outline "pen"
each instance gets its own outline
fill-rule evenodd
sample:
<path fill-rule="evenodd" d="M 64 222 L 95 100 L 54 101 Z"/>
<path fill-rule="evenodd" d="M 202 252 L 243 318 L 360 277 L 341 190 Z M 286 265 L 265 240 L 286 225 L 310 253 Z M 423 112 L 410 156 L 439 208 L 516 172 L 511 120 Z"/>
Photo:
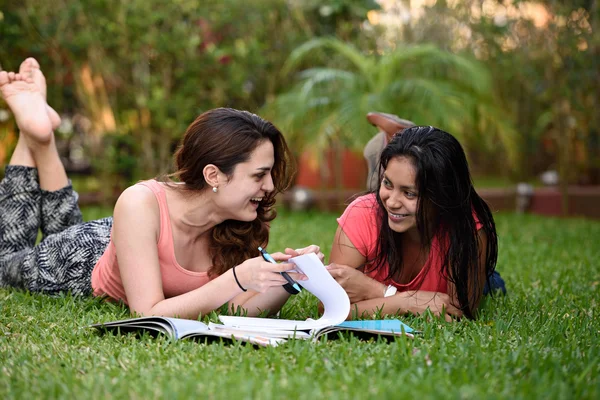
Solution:
<path fill-rule="evenodd" d="M 294 281 L 287 273 L 288 272 L 281 272 L 280 274 L 285 278 L 290 285 L 300 293 L 301 289 L 297 282 Z M 273 259 L 271 255 L 265 251 L 262 247 L 257 247 L 260 252 L 262 256 L 265 261 L 277 264 L 277 262 Z"/>

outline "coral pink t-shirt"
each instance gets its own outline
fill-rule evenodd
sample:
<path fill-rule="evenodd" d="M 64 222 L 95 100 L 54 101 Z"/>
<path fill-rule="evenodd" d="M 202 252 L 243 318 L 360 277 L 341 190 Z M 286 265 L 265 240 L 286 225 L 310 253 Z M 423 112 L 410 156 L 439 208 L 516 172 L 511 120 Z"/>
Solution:
<path fill-rule="evenodd" d="M 207 272 L 195 272 L 187 270 L 180 266 L 175 257 L 171 224 L 167 203 L 165 190 L 161 184 L 154 180 L 137 183 L 151 189 L 155 195 L 159 205 L 160 219 L 160 230 L 157 245 L 163 290 L 165 298 L 173 297 L 194 290 L 208 283 L 210 279 Z M 92 274 L 92 280 L 93 296 L 100 296 L 106 295 L 115 300 L 122 300 L 127 303 L 126 295 L 121 279 L 115 246 L 112 240 L 112 231 L 111 239 L 107 248 L 94 267 Z"/>
<path fill-rule="evenodd" d="M 388 285 L 394 285 L 399 291 L 420 290 L 448 293 L 447 280 L 442 273 L 443 258 L 445 253 L 438 237 L 433 238 L 428 258 L 425 264 L 417 276 L 407 284 L 401 284 L 386 278 L 389 270 L 389 265 L 386 261 L 380 268 L 375 270 L 371 269 L 376 262 L 377 240 L 379 235 L 380 227 L 377 217 L 378 205 L 374 194 L 369 194 L 357 198 L 347 207 L 341 217 L 337 219 L 339 225 L 355 247 L 367 260 L 365 267 L 366 273 L 369 277 Z M 476 218 L 477 229 L 483 227 Z"/>

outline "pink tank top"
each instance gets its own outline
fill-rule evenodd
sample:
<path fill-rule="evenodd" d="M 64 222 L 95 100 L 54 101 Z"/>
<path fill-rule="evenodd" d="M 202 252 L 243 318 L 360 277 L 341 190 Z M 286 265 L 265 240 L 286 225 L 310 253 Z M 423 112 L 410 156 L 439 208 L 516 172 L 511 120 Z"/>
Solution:
<path fill-rule="evenodd" d="M 165 191 L 162 185 L 154 180 L 137 183 L 152 189 L 159 205 L 160 217 L 160 231 L 157 245 L 163 290 L 165 298 L 173 297 L 191 291 L 204 285 L 210 280 L 207 272 L 195 272 L 187 270 L 180 266 L 175 257 L 172 232 Z M 102 296 L 106 295 L 115 300 L 127 301 L 120 274 L 116 251 L 112 238 L 111 231 L 111 239 L 107 248 L 93 269 L 91 282 L 94 296 Z"/>

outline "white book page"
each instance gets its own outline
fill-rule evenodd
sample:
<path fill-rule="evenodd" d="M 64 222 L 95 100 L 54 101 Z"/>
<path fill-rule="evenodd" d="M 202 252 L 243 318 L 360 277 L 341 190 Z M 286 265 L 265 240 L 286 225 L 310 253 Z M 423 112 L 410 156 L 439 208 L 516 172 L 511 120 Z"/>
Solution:
<path fill-rule="evenodd" d="M 211 331 L 223 332 L 232 334 L 251 335 L 262 335 L 270 337 L 287 338 L 291 338 L 293 337 L 303 339 L 311 338 L 311 335 L 303 331 L 287 330 L 280 330 L 266 329 L 260 326 L 246 327 L 242 329 L 234 327 L 210 322 L 208 326 Z"/>
<path fill-rule="evenodd" d="M 317 320 L 308 320 L 304 321 L 277 319 L 225 316 L 218 316 L 224 325 L 239 328 L 260 328 L 276 330 L 304 330 L 319 329 L 344 322 L 350 311 L 350 301 L 346 292 L 335 280 L 327 270 L 316 254 L 311 253 L 289 259 L 296 265 L 296 269 L 306 275 L 309 279 L 299 282 L 305 289 L 312 293 L 324 304 L 324 315 Z"/>

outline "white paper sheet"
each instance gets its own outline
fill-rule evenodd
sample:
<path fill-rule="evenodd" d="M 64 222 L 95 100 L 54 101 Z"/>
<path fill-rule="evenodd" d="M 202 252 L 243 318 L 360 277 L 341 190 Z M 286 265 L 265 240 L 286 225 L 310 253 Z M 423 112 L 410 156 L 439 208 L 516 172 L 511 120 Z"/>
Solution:
<path fill-rule="evenodd" d="M 305 289 L 312 293 L 324 304 L 324 315 L 317 320 L 308 320 L 304 321 L 262 318 L 227 316 L 218 316 L 222 323 L 227 326 L 243 328 L 253 328 L 260 327 L 275 330 L 303 330 L 318 329 L 339 324 L 346 319 L 350 311 L 350 301 L 346 292 L 335 280 L 327 270 L 316 254 L 312 253 L 289 259 L 296 265 L 296 269 L 306 275 L 309 279 L 299 282 Z"/>

